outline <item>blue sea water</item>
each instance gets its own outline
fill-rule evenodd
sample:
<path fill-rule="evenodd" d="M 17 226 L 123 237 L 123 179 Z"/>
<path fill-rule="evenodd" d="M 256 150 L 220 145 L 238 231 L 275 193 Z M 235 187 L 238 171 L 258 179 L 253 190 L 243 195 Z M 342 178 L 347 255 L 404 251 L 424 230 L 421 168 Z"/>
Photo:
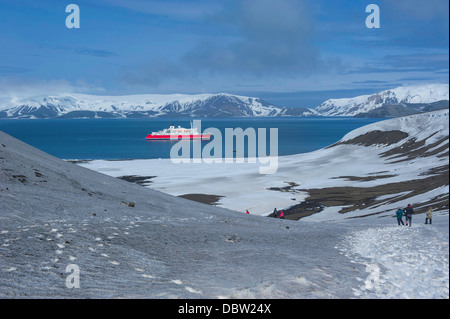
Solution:
<path fill-rule="evenodd" d="M 0 121 L 0 130 L 56 157 L 63 159 L 140 159 L 169 158 L 174 141 L 149 141 L 145 139 L 148 134 L 168 127 L 172 124 L 189 128 L 191 119 L 182 118 L 178 119 L 160 118 L 156 119 L 69 119 L 31 120 L 27 119 L 17 120 L 5 119 Z M 202 132 L 211 126 L 222 131 L 223 143 L 225 143 L 225 129 L 230 128 L 234 129 L 239 127 L 243 129 L 252 128 L 257 132 L 259 128 L 266 128 L 267 154 L 269 153 L 269 136 L 270 128 L 278 128 L 278 155 L 289 155 L 313 151 L 330 145 L 336 142 L 353 129 L 382 120 L 378 119 L 338 118 L 256 118 L 202 119 L 201 124 Z M 202 148 L 209 142 L 202 141 Z"/>

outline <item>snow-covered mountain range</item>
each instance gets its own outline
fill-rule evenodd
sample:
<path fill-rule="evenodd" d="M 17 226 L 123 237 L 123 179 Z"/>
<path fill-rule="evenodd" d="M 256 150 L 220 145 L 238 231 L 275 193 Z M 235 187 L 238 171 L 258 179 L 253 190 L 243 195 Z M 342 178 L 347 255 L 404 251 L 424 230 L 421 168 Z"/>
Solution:
<path fill-rule="evenodd" d="M 400 87 L 370 95 L 364 95 L 351 98 L 329 99 L 314 109 L 323 116 L 357 116 L 380 117 L 392 117 L 401 116 L 448 107 L 449 95 L 449 84 L 434 84 L 432 85 Z"/>
<path fill-rule="evenodd" d="M 113 96 L 106 96 L 70 93 L 71 94 L 45 95 L 29 97 L 0 97 L 0 118 L 132 118 L 155 117 L 268 117 L 291 116 L 346 116 L 369 117 L 394 117 L 410 115 L 449 107 L 449 84 L 433 84 L 431 85 L 400 87 L 370 95 L 365 95 L 351 98 L 329 99 L 315 108 L 277 106 L 259 98 L 235 95 L 225 93 L 188 95 L 184 94 L 148 94 Z"/>
<path fill-rule="evenodd" d="M 258 98 L 233 95 L 223 93 L 219 94 L 204 94 L 194 95 L 172 94 L 168 95 L 152 94 L 116 96 L 102 96 L 82 94 L 68 94 L 48 96 L 40 96 L 28 98 L 6 98 L 0 99 L 0 118 L 125 118 L 182 116 L 189 117 L 270 117 L 287 115 L 294 116 L 305 116 L 317 114 L 314 110 L 303 108 L 289 108 L 276 106 Z"/>

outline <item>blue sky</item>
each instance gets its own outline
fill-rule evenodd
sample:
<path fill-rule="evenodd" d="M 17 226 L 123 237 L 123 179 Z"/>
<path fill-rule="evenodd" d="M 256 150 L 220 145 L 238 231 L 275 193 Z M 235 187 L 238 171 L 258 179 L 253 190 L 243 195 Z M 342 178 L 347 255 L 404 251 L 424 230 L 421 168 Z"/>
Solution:
<path fill-rule="evenodd" d="M 0 94 L 50 94 L 68 92 L 99 94 L 178 93 L 214 93 L 223 92 L 261 97 L 273 103 L 285 106 L 316 106 L 326 99 L 366 94 L 403 85 L 429 83 L 448 83 L 449 69 L 449 0 L 314 0 L 88 0 L 41 0 L 0 0 Z M 66 28 L 66 6 L 72 2 L 80 7 L 80 29 Z M 380 29 L 366 28 L 366 6 L 372 3 L 380 6 Z"/>

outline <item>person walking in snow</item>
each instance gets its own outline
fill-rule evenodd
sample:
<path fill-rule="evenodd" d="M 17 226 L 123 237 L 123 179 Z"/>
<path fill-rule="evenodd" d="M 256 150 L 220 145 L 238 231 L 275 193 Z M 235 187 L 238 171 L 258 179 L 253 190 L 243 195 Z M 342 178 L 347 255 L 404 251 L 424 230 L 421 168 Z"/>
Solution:
<path fill-rule="evenodd" d="M 400 208 L 399 207 L 396 213 L 397 220 L 398 222 L 399 227 L 401 225 L 399 224 L 404 225 L 403 218 L 404 211 Z"/>
<path fill-rule="evenodd" d="M 283 211 L 280 211 L 280 219 L 285 219 L 285 216 Z"/>
<path fill-rule="evenodd" d="M 411 205 L 409 203 L 406 209 L 405 208 L 406 222 L 406 226 L 412 227 L 412 216 L 414 212 L 414 211 Z"/>
<path fill-rule="evenodd" d="M 246 214 L 250 214 L 248 210 L 246 210 Z"/>
<path fill-rule="evenodd" d="M 433 212 L 432 207 L 429 207 L 427 212 L 426 215 L 425 224 L 428 224 L 428 219 L 429 221 L 430 226 L 432 223 L 432 218 Z"/>

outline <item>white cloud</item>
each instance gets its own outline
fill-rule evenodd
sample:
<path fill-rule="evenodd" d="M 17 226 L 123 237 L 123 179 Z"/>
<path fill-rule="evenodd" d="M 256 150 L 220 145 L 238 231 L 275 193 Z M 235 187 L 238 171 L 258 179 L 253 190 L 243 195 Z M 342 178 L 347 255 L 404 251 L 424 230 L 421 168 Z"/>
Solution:
<path fill-rule="evenodd" d="M 77 81 L 72 83 L 65 79 L 45 80 L 20 79 L 11 77 L 0 78 L 0 97 L 13 97 L 19 95 L 23 97 L 41 95 L 45 95 L 60 94 L 81 92 L 86 93 L 100 93 L 104 91 L 104 89 L 100 87 L 95 87 L 83 81 Z"/>

